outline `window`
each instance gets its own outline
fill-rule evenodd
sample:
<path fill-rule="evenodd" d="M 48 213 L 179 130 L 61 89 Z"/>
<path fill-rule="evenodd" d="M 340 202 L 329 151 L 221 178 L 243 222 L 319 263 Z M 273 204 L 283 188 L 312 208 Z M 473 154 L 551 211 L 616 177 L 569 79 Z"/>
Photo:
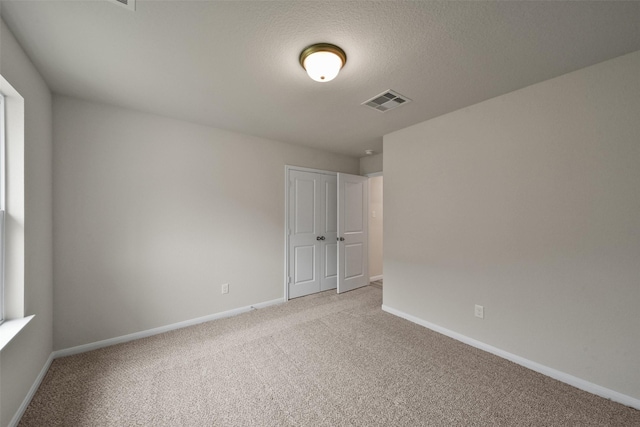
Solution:
<path fill-rule="evenodd" d="M 0 323 L 0 351 L 33 319 L 35 315 L 25 316 L 24 295 L 24 273 L 25 269 L 24 236 L 24 179 L 24 104 L 24 98 L 0 74 L 0 299 L 0 319 L 4 320 Z M 18 166 L 12 169 L 6 166 L 14 162 Z"/>

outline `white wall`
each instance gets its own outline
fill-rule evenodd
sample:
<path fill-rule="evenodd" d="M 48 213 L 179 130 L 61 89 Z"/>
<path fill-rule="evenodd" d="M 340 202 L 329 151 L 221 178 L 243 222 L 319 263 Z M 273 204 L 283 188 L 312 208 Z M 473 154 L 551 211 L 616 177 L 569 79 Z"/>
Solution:
<path fill-rule="evenodd" d="M 60 96 L 54 96 L 54 145 L 55 315 L 54 348 L 62 349 L 149 329 L 253 304 L 284 297 L 284 212 L 285 164 L 352 173 L 358 170 L 358 159 L 346 157 L 160 117 Z M 230 294 L 221 295 L 222 283 L 230 283 Z"/>
<path fill-rule="evenodd" d="M 369 179 L 369 273 L 369 277 L 378 277 L 383 275 L 383 176 L 377 176 Z"/>
<path fill-rule="evenodd" d="M 383 168 L 383 154 L 381 153 L 370 156 L 367 156 L 360 158 L 359 170 L 359 174 L 364 176 L 370 174 L 375 173 L 382 172 Z"/>
<path fill-rule="evenodd" d="M 385 208 L 384 304 L 411 315 L 533 361 L 640 400 L 640 71 L 639 51 L 436 118 L 384 137 Z M 485 320 L 474 318 L 474 304 L 485 305 Z"/>
<path fill-rule="evenodd" d="M 37 315 L 0 354 L 0 425 L 5 426 L 9 424 L 47 360 L 52 350 L 52 138 L 52 100 L 48 87 L 4 23 L 0 19 L 0 74 L 24 97 L 24 135 L 23 156 L 20 160 L 21 164 L 16 164 L 12 146 L 7 148 L 9 175 L 15 177 L 15 170 L 24 168 L 24 181 L 18 186 L 24 188 L 23 194 L 8 194 L 7 238 L 14 238 L 21 233 L 23 237 L 23 274 L 14 277 L 24 277 L 23 296 L 23 310 L 12 307 L 9 314 L 23 311 L 25 315 Z M 11 259 L 22 254 L 7 253 L 7 262 L 12 263 Z M 10 183 L 9 192 L 18 188 Z M 11 296 L 11 300 L 16 301 L 21 299 Z M 13 242 L 7 242 L 14 248 Z"/>

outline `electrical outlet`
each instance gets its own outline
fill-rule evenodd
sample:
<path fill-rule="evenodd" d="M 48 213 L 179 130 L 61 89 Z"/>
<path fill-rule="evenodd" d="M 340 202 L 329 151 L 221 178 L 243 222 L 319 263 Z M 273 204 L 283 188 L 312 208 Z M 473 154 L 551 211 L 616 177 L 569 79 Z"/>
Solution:
<path fill-rule="evenodd" d="M 229 284 L 227 283 L 223 284 L 222 283 L 221 293 L 224 294 L 228 294 L 229 292 Z"/>
<path fill-rule="evenodd" d="M 484 318 L 484 307 L 476 304 L 475 307 L 475 316 L 482 319 Z"/>

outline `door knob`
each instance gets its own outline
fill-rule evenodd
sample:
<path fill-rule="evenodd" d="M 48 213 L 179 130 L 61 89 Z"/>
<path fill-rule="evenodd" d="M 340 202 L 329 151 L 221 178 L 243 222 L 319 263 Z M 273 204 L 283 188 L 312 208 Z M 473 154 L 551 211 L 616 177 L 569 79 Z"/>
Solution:
<path fill-rule="evenodd" d="M 325 240 L 325 236 L 317 236 L 316 239 L 318 241 L 323 241 Z"/>
<path fill-rule="evenodd" d="M 343 241 L 346 239 L 343 237 L 339 237 L 338 239 L 339 241 Z"/>
<path fill-rule="evenodd" d="M 320 239 L 320 240 L 324 241 L 325 240 L 325 236 L 321 236 Z"/>

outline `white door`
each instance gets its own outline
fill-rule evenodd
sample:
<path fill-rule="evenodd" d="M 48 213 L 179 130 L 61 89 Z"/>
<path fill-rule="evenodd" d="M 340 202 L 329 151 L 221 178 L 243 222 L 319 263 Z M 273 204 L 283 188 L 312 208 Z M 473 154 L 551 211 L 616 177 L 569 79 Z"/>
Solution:
<path fill-rule="evenodd" d="M 337 232 L 337 177 L 334 175 L 322 175 L 323 189 L 322 195 L 323 197 L 322 209 L 323 215 L 322 219 L 323 225 L 321 232 L 323 237 L 320 244 L 322 256 L 321 263 L 321 291 L 336 289 L 337 285 L 337 259 L 338 255 Z"/>
<path fill-rule="evenodd" d="M 338 278 L 337 285 L 338 293 L 344 292 L 368 285 L 368 178 L 360 176 L 338 173 L 337 177 L 338 197 Z"/>
<path fill-rule="evenodd" d="M 304 171 L 289 170 L 288 253 L 288 286 L 289 298 L 294 298 L 330 289 L 337 288 L 337 199 L 336 176 Z"/>

